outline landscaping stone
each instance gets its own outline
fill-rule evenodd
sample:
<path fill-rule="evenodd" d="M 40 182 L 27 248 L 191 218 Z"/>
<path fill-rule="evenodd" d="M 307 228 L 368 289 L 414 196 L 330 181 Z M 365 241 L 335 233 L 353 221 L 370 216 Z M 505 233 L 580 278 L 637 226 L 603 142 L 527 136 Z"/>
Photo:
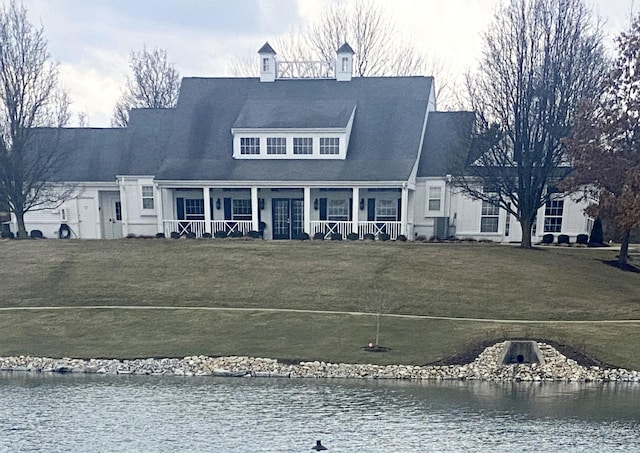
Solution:
<path fill-rule="evenodd" d="M 296 364 L 283 364 L 274 359 L 238 356 L 224 357 L 192 356 L 181 359 L 173 358 L 125 360 L 105 359 L 86 360 L 66 358 L 59 359 L 26 356 L 12 357 L 0 357 L 0 370 L 19 372 L 41 372 L 155 375 L 195 376 L 258 377 L 286 378 L 386 379 L 403 380 L 464 380 L 532 382 L 640 382 L 639 371 L 616 368 L 585 367 L 566 357 L 551 346 L 544 343 L 536 343 L 544 359 L 544 363 L 516 364 L 503 365 L 500 360 L 506 343 L 502 342 L 486 348 L 472 363 L 463 365 L 429 366 L 396 365 L 334 364 L 321 361 L 303 362 Z"/>

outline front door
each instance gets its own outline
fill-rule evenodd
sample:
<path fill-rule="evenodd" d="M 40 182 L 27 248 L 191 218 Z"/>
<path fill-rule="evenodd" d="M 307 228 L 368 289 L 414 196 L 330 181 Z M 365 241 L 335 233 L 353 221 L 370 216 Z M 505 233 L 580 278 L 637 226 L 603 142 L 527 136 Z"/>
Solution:
<path fill-rule="evenodd" d="M 303 207 L 303 199 L 297 199 L 281 198 L 272 200 L 273 239 L 291 239 L 302 233 L 304 228 L 303 217 L 304 208 Z"/>
<path fill-rule="evenodd" d="M 117 239 L 122 237 L 122 217 L 120 196 L 119 192 L 102 192 L 100 199 L 100 206 L 102 230 L 104 239 Z"/>

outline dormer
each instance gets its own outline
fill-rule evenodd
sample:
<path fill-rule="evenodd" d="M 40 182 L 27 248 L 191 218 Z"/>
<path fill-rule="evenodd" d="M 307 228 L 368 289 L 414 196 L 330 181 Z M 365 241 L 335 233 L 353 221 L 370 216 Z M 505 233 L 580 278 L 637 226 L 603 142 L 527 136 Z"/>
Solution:
<path fill-rule="evenodd" d="M 276 77 L 276 63 L 275 59 L 276 53 L 267 41 L 258 51 L 260 59 L 260 82 L 274 82 Z"/>
<path fill-rule="evenodd" d="M 337 56 L 335 73 L 337 81 L 351 81 L 352 77 L 353 65 L 353 57 L 355 53 L 346 41 L 337 51 Z"/>

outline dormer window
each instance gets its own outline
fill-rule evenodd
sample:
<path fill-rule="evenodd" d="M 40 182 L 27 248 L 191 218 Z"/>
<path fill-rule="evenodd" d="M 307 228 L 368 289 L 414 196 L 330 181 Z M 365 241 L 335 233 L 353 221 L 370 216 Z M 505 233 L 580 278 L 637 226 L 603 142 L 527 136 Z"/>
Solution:
<path fill-rule="evenodd" d="M 309 137 L 293 137 L 293 155 L 309 154 L 313 154 L 313 138 Z"/>
<path fill-rule="evenodd" d="M 260 154 L 260 137 L 242 137 L 240 140 L 240 154 L 247 155 L 256 155 Z"/>
<path fill-rule="evenodd" d="M 262 72 L 268 72 L 270 71 L 269 58 L 263 58 L 262 61 Z"/>
<path fill-rule="evenodd" d="M 320 155 L 335 155 L 339 154 L 340 148 L 340 141 L 339 137 L 320 137 Z"/>
<path fill-rule="evenodd" d="M 286 155 L 286 137 L 267 137 L 267 155 Z"/>
<path fill-rule="evenodd" d="M 344 72 L 346 72 L 350 70 L 349 65 L 349 58 L 347 57 L 343 57 L 341 61 L 342 61 L 342 66 L 341 70 Z"/>

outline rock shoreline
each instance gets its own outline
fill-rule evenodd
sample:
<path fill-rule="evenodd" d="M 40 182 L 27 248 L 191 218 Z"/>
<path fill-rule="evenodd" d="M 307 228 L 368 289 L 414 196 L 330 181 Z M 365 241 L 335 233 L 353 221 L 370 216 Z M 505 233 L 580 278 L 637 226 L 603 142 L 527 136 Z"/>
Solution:
<path fill-rule="evenodd" d="M 472 363 L 461 365 L 437 366 L 338 364 L 317 361 L 294 364 L 285 364 L 273 359 L 234 356 L 226 357 L 191 356 L 180 359 L 176 358 L 123 360 L 111 359 L 92 359 L 88 360 L 67 358 L 58 359 L 26 356 L 12 357 L 0 357 L 0 371 L 143 375 L 182 376 L 264 377 L 279 378 L 329 378 L 362 379 L 427 380 L 470 380 L 493 381 L 608 382 L 640 382 L 640 372 L 617 368 L 585 367 L 566 357 L 551 346 L 544 343 L 537 343 L 545 361 L 544 365 L 532 364 L 500 365 L 498 359 L 506 343 L 502 342 L 486 348 Z"/>

